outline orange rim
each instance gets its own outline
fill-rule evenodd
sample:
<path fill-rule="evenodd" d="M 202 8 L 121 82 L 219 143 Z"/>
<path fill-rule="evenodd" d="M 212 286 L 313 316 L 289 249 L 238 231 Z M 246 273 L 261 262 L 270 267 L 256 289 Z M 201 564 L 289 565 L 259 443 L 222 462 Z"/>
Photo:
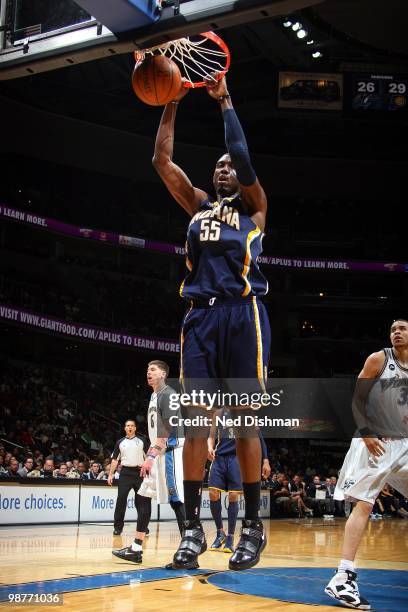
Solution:
<path fill-rule="evenodd" d="M 231 55 L 228 47 L 224 40 L 213 32 L 209 31 L 199 35 L 211 41 L 219 47 L 225 55 L 225 67 L 221 70 L 217 71 L 216 77 L 218 81 L 228 72 L 231 62 Z M 144 60 L 146 52 L 154 52 L 155 49 L 159 50 L 164 48 L 159 46 L 158 47 L 134 52 L 134 56 L 136 61 L 136 65 L 140 64 Z M 205 80 L 197 81 L 186 79 L 182 85 L 186 88 L 194 88 L 205 87 L 207 84 Z"/>

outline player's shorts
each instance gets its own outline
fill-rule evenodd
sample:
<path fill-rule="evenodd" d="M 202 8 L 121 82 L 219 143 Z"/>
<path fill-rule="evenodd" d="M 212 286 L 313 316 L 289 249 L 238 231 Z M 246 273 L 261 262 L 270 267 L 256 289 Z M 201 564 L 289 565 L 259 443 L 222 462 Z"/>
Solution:
<path fill-rule="evenodd" d="M 271 334 L 268 316 L 264 304 L 255 297 L 221 300 L 216 298 L 203 302 L 193 302 L 184 319 L 181 332 L 181 363 L 180 380 L 184 391 L 188 393 L 194 388 L 202 388 L 207 392 L 215 392 L 220 389 L 220 380 L 224 390 L 236 391 L 241 393 L 264 392 L 270 351 Z M 238 379 L 244 379 L 241 385 Z"/>
<path fill-rule="evenodd" d="M 166 484 L 168 495 L 168 502 L 184 502 L 183 468 L 183 449 L 179 447 L 175 448 L 168 447 L 164 456 L 165 466 Z"/>
<path fill-rule="evenodd" d="M 335 500 L 365 501 L 373 504 L 386 482 L 408 498 L 408 438 L 384 441 L 385 453 L 380 457 L 375 457 L 370 454 L 362 438 L 354 438 L 343 464 L 334 494 Z"/>
<path fill-rule="evenodd" d="M 226 492 L 242 492 L 242 484 L 239 463 L 236 455 L 220 455 L 215 458 L 211 465 L 208 482 L 208 488 Z"/>
<path fill-rule="evenodd" d="M 156 499 L 158 504 L 163 504 L 173 502 L 184 502 L 183 473 L 183 463 L 182 459 L 183 451 L 183 447 L 175 447 L 177 448 L 168 447 L 165 453 L 156 457 L 150 475 L 145 477 L 138 491 L 139 495 Z"/>

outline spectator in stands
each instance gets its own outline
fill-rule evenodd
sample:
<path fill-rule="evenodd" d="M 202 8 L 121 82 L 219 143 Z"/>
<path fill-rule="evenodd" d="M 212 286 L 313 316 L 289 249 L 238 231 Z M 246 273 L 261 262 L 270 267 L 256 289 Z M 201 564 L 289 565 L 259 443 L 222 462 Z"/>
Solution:
<path fill-rule="evenodd" d="M 398 507 L 397 514 L 403 518 L 408 519 L 408 499 L 406 498 L 400 493 L 396 490 L 394 490 L 394 495 L 395 497 L 398 502 Z"/>
<path fill-rule="evenodd" d="M 98 475 L 98 480 L 107 480 L 109 475 L 110 469 L 110 459 L 105 459 L 103 463 L 103 468 L 99 474 Z"/>
<path fill-rule="evenodd" d="M 319 475 L 315 475 L 312 482 L 307 486 L 306 491 L 307 496 L 306 501 L 307 505 L 313 509 L 315 513 L 319 516 L 323 516 L 325 514 L 329 514 L 329 501 L 331 500 L 326 500 L 326 489 L 324 484 L 322 484 L 321 480 Z"/>
<path fill-rule="evenodd" d="M 33 427 L 27 427 L 20 435 L 20 440 L 23 445 L 27 446 L 32 448 L 35 444 L 33 434 Z"/>
<path fill-rule="evenodd" d="M 1 454 L 0 456 L 0 476 L 8 474 L 7 473 L 7 471 L 4 466 L 4 458 Z"/>
<path fill-rule="evenodd" d="M 39 458 L 34 461 L 33 469 L 36 470 L 40 471 L 43 469 L 43 465 L 44 465 L 43 459 L 42 459 Z"/>
<path fill-rule="evenodd" d="M 399 500 L 395 497 L 393 488 L 387 483 L 386 483 L 381 491 L 377 500 L 382 513 L 385 518 L 389 518 L 396 515 L 399 508 Z"/>
<path fill-rule="evenodd" d="M 90 469 L 86 477 L 90 480 L 97 480 L 99 474 L 101 470 L 101 467 L 99 463 L 95 461 L 94 460 L 91 464 Z"/>
<path fill-rule="evenodd" d="M 323 515 L 327 518 L 334 518 L 335 508 L 335 502 L 333 496 L 335 487 L 332 486 L 331 477 L 326 477 L 325 481 L 324 486 L 326 493 L 326 508 L 327 515 Z"/>
<path fill-rule="evenodd" d="M 55 470 L 53 458 L 49 456 L 45 459 L 43 467 L 40 472 L 40 476 L 43 478 L 53 478 L 54 474 L 54 468 Z"/>
<path fill-rule="evenodd" d="M 288 483 L 288 489 L 290 493 L 291 497 L 292 506 L 299 517 L 306 515 L 313 516 L 313 510 L 305 505 L 304 498 L 306 497 L 305 486 L 304 482 L 301 479 L 300 475 L 296 474 L 293 478 L 292 482 Z"/>
<path fill-rule="evenodd" d="M 18 461 L 15 457 L 11 457 L 8 469 L 7 476 L 10 477 L 17 477 L 19 476 L 18 472 L 20 467 Z"/>
<path fill-rule="evenodd" d="M 27 456 L 24 461 L 23 466 L 22 468 L 18 470 L 18 475 L 23 478 L 27 477 L 28 473 L 32 471 L 34 466 L 34 461 L 32 456 Z"/>
<path fill-rule="evenodd" d="M 271 496 L 272 508 L 276 513 L 281 514 L 288 514 L 290 510 L 291 502 L 290 492 L 287 487 L 284 483 L 288 481 L 283 473 L 279 473 L 277 476 L 276 481 L 272 483 Z"/>
<path fill-rule="evenodd" d="M 85 463 L 83 462 L 79 462 L 77 468 L 77 472 L 79 476 L 79 478 L 84 479 L 88 479 L 87 472 L 87 467 Z"/>
<path fill-rule="evenodd" d="M 61 463 L 58 469 L 54 471 L 54 477 L 59 479 L 63 479 L 67 478 L 67 473 L 68 471 L 67 466 L 65 463 Z"/>

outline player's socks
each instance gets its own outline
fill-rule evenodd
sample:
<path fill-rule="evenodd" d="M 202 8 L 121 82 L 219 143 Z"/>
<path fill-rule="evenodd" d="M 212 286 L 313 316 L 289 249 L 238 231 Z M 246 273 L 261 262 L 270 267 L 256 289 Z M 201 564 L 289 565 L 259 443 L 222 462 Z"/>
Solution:
<path fill-rule="evenodd" d="M 194 481 L 184 480 L 184 485 L 185 513 L 187 521 L 196 521 L 199 523 L 201 500 L 202 481 Z"/>
<path fill-rule="evenodd" d="M 220 498 L 216 501 L 210 501 L 210 506 L 211 514 L 216 526 L 218 532 L 223 530 L 222 512 L 221 499 L 222 498 Z"/>
<path fill-rule="evenodd" d="M 341 560 L 338 567 L 338 571 L 344 571 L 348 570 L 354 572 L 355 568 L 354 566 L 354 562 L 350 560 L 345 559 L 341 559 Z"/>
<path fill-rule="evenodd" d="M 194 521 L 185 521 L 183 535 L 178 549 L 174 556 L 172 565 L 173 569 L 195 569 L 199 567 L 197 559 L 198 556 L 206 551 L 207 547 L 205 536 L 202 526 L 196 518 Z"/>
<path fill-rule="evenodd" d="M 180 533 L 181 537 L 182 536 L 184 525 L 185 519 L 186 521 L 185 509 L 184 505 L 181 501 L 177 502 L 171 501 L 170 504 L 176 516 L 177 521 Z"/>
<path fill-rule="evenodd" d="M 361 610 L 371 610 L 371 606 L 367 600 L 360 595 L 356 580 L 358 575 L 354 572 L 349 570 L 337 570 L 335 574 L 328 584 L 325 589 L 325 593 L 345 606 L 351 608 Z"/>
<path fill-rule="evenodd" d="M 245 503 L 245 519 L 252 521 L 258 520 L 259 514 L 260 494 L 261 490 L 260 485 L 260 481 L 252 483 L 243 483 L 243 488 Z"/>
<path fill-rule="evenodd" d="M 235 531 L 238 514 L 238 502 L 236 501 L 234 502 L 230 502 L 228 508 L 228 535 L 234 535 Z"/>
<path fill-rule="evenodd" d="M 135 538 L 131 546 L 131 547 L 134 552 L 141 551 L 142 551 L 142 540 Z"/>
<path fill-rule="evenodd" d="M 259 518 L 256 520 L 252 520 L 243 519 L 242 524 L 241 535 L 237 546 L 229 561 L 229 568 L 232 570 L 245 570 L 251 568 L 259 562 L 261 552 L 265 548 L 267 541 L 262 522 Z"/>

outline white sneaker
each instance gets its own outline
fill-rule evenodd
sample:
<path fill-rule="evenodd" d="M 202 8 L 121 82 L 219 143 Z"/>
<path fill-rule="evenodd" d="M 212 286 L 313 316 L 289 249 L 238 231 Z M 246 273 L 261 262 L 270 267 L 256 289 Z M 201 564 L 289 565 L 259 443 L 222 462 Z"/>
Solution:
<path fill-rule="evenodd" d="M 344 606 L 347 607 L 360 610 L 371 610 L 371 606 L 367 600 L 360 596 L 359 590 L 356 581 L 357 575 L 355 572 L 348 570 L 338 570 L 325 588 L 325 593 L 339 602 Z"/>

